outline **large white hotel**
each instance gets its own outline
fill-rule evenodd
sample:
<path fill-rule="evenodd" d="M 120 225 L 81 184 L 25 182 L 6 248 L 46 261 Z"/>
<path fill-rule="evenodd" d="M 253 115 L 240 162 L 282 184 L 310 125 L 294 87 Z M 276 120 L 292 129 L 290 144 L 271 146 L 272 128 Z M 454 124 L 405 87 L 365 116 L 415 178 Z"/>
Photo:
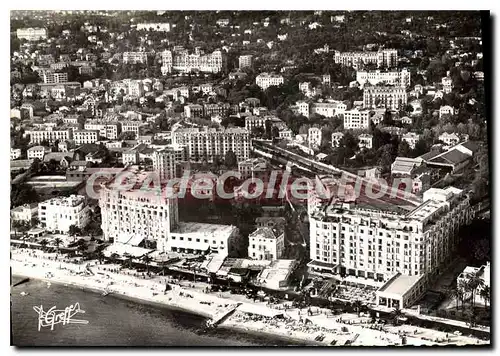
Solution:
<path fill-rule="evenodd" d="M 30 41 L 35 41 L 48 38 L 47 37 L 47 30 L 44 28 L 19 28 L 21 29 L 17 29 L 16 34 L 18 39 L 24 39 Z"/>
<path fill-rule="evenodd" d="M 216 253 L 222 256 L 226 256 L 231 253 L 239 238 L 239 230 L 234 226 L 228 225 L 180 222 L 178 214 L 178 200 L 174 193 L 175 188 L 168 185 L 161 185 L 161 194 L 154 190 L 150 191 L 143 189 L 144 182 L 149 182 L 149 172 L 139 170 L 138 166 L 130 166 L 123 173 L 132 173 L 135 177 L 134 186 L 127 190 L 118 188 L 115 184 L 121 182 L 125 177 L 120 173 L 115 178 L 102 185 L 99 198 L 102 218 L 102 228 L 105 240 L 134 246 L 138 246 L 143 240 L 148 240 L 159 252 L 174 252 L 194 254 Z"/>
<path fill-rule="evenodd" d="M 389 205 L 378 207 L 363 204 L 331 203 L 323 203 L 311 200 L 313 206 L 309 207 L 310 220 L 310 270 L 315 273 L 336 278 L 341 275 L 347 276 L 355 283 L 380 287 L 398 274 L 421 281 L 421 286 L 425 286 L 430 277 L 435 276 L 450 258 L 458 243 L 457 233 L 460 226 L 469 224 L 473 216 L 468 197 L 463 191 L 452 187 L 444 189 L 431 188 L 424 193 L 421 205 L 408 207 Z"/>
<path fill-rule="evenodd" d="M 357 70 L 360 66 L 364 64 L 377 64 L 378 67 L 386 67 L 388 68 L 396 66 L 398 61 L 398 54 L 396 49 L 383 49 L 376 52 L 365 51 L 359 52 L 343 52 L 335 51 L 334 55 L 334 59 L 335 63 L 340 64 L 344 66 L 351 66 Z"/>
<path fill-rule="evenodd" d="M 163 75 L 173 72 L 190 73 L 188 72 L 196 71 L 212 73 L 217 73 L 223 71 L 225 57 L 224 59 L 223 53 L 219 50 L 214 51 L 211 53 L 206 54 L 198 48 L 196 48 L 194 53 L 189 54 L 188 50 L 181 48 L 177 48 L 172 51 L 166 50 L 161 54 L 162 62 L 161 70 Z"/>
<path fill-rule="evenodd" d="M 411 75 L 409 71 L 405 68 L 400 71 L 396 70 L 392 71 L 385 71 L 375 70 L 369 71 L 361 70 L 357 71 L 356 76 L 356 81 L 363 87 L 365 84 L 376 85 L 379 83 L 383 82 L 387 84 L 400 86 L 403 87 L 409 87 Z"/>
<path fill-rule="evenodd" d="M 187 147 L 187 159 L 193 161 L 200 162 L 205 159 L 209 162 L 213 162 L 215 157 L 219 156 L 223 159 L 228 151 L 234 152 L 238 161 L 242 161 L 248 159 L 250 155 L 250 133 L 245 129 L 237 127 L 222 129 L 204 127 L 202 128 L 179 128 L 172 132 L 172 144 Z"/>
<path fill-rule="evenodd" d="M 284 77 L 281 75 L 265 73 L 260 73 L 256 78 L 256 85 L 260 87 L 263 90 L 265 90 L 271 86 L 278 86 L 284 83 Z"/>
<path fill-rule="evenodd" d="M 363 91 L 363 106 L 366 108 L 371 108 L 384 107 L 390 110 L 401 110 L 406 106 L 407 102 L 407 95 L 405 87 L 397 86 L 366 86 Z"/>

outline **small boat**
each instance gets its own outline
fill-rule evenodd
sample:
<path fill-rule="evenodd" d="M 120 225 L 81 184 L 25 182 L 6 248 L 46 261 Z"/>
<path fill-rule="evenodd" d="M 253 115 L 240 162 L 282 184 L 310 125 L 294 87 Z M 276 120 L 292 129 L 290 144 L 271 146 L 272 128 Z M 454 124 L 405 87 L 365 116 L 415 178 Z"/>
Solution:
<path fill-rule="evenodd" d="M 110 291 L 107 291 L 107 290 L 103 292 L 102 295 L 102 296 L 106 296 L 110 294 Z"/>
<path fill-rule="evenodd" d="M 50 288 L 51 284 L 51 282 L 47 282 L 47 287 Z"/>
<path fill-rule="evenodd" d="M 25 296 L 30 294 L 28 293 L 23 291 L 23 292 L 20 293 L 21 296 Z"/>

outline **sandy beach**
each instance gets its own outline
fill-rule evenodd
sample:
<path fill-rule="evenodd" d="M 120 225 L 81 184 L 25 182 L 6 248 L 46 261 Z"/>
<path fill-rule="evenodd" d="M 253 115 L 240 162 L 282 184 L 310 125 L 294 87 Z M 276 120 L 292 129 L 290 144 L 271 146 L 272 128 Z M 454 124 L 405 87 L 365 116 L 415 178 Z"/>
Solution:
<path fill-rule="evenodd" d="M 332 344 L 339 346 L 350 344 L 354 346 L 377 346 L 402 345 L 402 335 L 406 334 L 407 345 L 466 345 L 489 344 L 489 342 L 465 336 L 456 336 L 433 330 L 413 327 L 408 325 L 394 326 L 373 325 L 368 318 L 350 314 L 333 316 L 329 310 L 313 307 L 314 312 L 309 314 L 304 310 L 289 308 L 285 310 L 282 305 L 269 305 L 244 302 L 236 296 L 204 292 L 194 288 L 187 287 L 161 276 L 150 278 L 116 265 L 100 263 L 96 261 L 81 261 L 39 251 L 23 249 L 13 249 L 11 263 L 13 274 L 57 283 L 70 285 L 103 293 L 111 293 L 116 296 L 200 315 L 210 319 L 217 319 L 236 308 L 235 312 L 221 323 L 220 327 L 231 328 L 253 333 L 264 333 L 313 345 L 327 346 Z M 321 335 L 323 340 L 314 340 Z M 172 289 L 166 290 L 167 283 Z"/>

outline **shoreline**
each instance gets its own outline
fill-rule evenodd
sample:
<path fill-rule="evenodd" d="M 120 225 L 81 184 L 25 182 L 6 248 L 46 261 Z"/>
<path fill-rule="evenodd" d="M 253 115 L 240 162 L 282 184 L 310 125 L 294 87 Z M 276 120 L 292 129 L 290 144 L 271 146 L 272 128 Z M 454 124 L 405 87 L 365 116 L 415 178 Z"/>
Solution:
<path fill-rule="evenodd" d="M 153 306 L 159 308 L 166 309 L 171 311 L 180 312 L 197 316 L 206 319 L 210 319 L 210 316 L 195 310 L 184 308 L 174 305 L 167 305 L 163 303 L 148 300 L 137 297 L 116 293 L 110 293 L 108 296 L 141 304 Z M 12 277 L 26 278 L 30 278 L 30 280 L 35 280 L 39 281 L 48 282 L 61 286 L 76 288 L 84 291 L 93 293 L 98 294 L 102 294 L 105 290 L 72 283 L 68 283 L 64 282 L 51 280 L 50 278 L 46 278 L 34 277 L 27 275 L 19 273 L 12 273 Z"/>

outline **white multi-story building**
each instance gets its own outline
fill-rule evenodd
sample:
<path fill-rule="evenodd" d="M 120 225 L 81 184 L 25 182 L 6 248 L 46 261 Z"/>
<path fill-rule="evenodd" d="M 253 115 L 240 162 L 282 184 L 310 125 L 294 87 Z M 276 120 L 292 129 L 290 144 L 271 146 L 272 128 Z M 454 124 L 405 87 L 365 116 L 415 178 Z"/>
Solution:
<path fill-rule="evenodd" d="M 360 66 L 364 64 L 374 63 L 379 67 L 386 67 L 388 68 L 396 66 L 398 61 L 398 54 L 396 49 L 384 49 L 377 52 L 343 52 L 335 51 L 334 58 L 335 63 L 340 64 L 344 66 L 351 66 L 356 69 Z"/>
<path fill-rule="evenodd" d="M 71 225 L 74 225 L 79 228 L 83 228 L 89 221 L 89 209 L 84 196 L 78 195 L 72 195 L 69 197 L 56 197 L 38 204 L 38 214 L 40 223 L 50 231 L 55 232 L 67 233 Z"/>
<path fill-rule="evenodd" d="M 395 86 L 368 86 L 364 88 L 363 95 L 363 107 L 367 108 L 371 108 L 384 107 L 391 110 L 398 110 L 402 109 L 406 106 L 407 102 L 407 95 L 405 87 Z"/>
<path fill-rule="evenodd" d="M 490 262 L 487 262 L 485 266 L 477 267 L 468 266 L 463 270 L 457 278 L 457 288 L 461 290 L 464 295 L 464 299 L 469 299 L 472 295 L 471 291 L 464 287 L 469 282 L 470 278 L 474 276 L 477 277 L 483 281 L 483 285 L 477 287 L 474 292 L 474 304 L 485 304 L 490 301 L 485 301 L 481 295 L 481 291 L 486 287 L 491 288 L 491 271 Z"/>
<path fill-rule="evenodd" d="M 135 138 L 137 138 L 139 135 L 139 128 L 141 124 L 141 122 L 137 121 L 124 121 L 120 123 L 122 124 L 122 132 L 131 132 L 135 134 Z"/>
<path fill-rule="evenodd" d="M 321 145 L 322 137 L 322 132 L 321 128 L 315 127 L 311 127 L 308 131 L 308 138 L 309 146 L 315 147 L 319 147 Z"/>
<path fill-rule="evenodd" d="M 445 189 L 432 188 L 423 193 L 423 203 L 410 209 L 401 207 L 376 208 L 359 204 L 342 204 L 320 205 L 312 209 L 310 216 L 310 254 L 311 262 L 309 266 L 313 272 L 335 277 L 344 274 L 360 283 L 380 286 L 398 273 L 408 276 L 425 276 L 426 280 L 431 276 L 435 276 L 444 265 L 451 258 L 458 243 L 457 231 L 460 227 L 470 223 L 473 216 L 468 197 L 459 189 L 449 187 Z"/>
<path fill-rule="evenodd" d="M 205 159 L 209 162 L 213 162 L 215 157 L 224 157 L 228 151 L 234 152 L 238 161 L 248 159 L 250 154 L 250 135 L 248 131 L 244 129 L 236 127 L 220 129 L 204 127 L 202 128 L 180 128 L 172 132 L 172 141 L 173 145 L 187 146 L 187 159 L 199 162 Z"/>
<path fill-rule="evenodd" d="M 331 143 L 333 148 L 336 148 L 340 147 L 340 143 L 344 135 L 344 133 L 340 132 L 336 132 L 332 133 Z"/>
<path fill-rule="evenodd" d="M 142 63 L 147 63 L 147 53 L 145 52 L 124 52 L 123 55 L 123 63 L 129 64 Z"/>
<path fill-rule="evenodd" d="M 361 70 L 356 72 L 356 81 L 363 87 L 367 83 L 371 85 L 376 85 L 379 83 L 383 82 L 387 84 L 399 86 L 404 87 L 409 87 L 411 75 L 409 71 L 405 68 L 400 71 L 397 70 L 393 71 L 382 71 L 378 70 L 370 71 Z"/>
<path fill-rule="evenodd" d="M 98 141 L 99 139 L 99 131 L 97 130 L 74 130 L 73 133 L 73 139 L 75 144 L 78 145 L 94 143 Z"/>
<path fill-rule="evenodd" d="M 413 149 L 415 148 L 416 144 L 419 140 L 420 139 L 420 135 L 417 134 L 412 132 L 410 132 L 408 133 L 403 135 L 401 140 L 407 142 L 410 148 Z"/>
<path fill-rule="evenodd" d="M 265 123 L 268 119 L 268 118 L 260 116 L 247 116 L 245 119 L 245 129 L 251 132 L 254 127 L 261 127 L 265 128 Z"/>
<path fill-rule="evenodd" d="M 167 50 L 162 53 L 162 65 L 161 70 L 163 75 L 173 72 L 190 73 L 188 72 L 197 71 L 211 73 L 217 73 L 223 70 L 225 58 L 221 51 L 217 50 L 209 54 L 205 54 L 196 47 L 195 53 L 189 54 L 187 50 L 183 49 L 174 49 L 173 51 Z"/>
<path fill-rule="evenodd" d="M 441 106 L 439 110 L 439 118 L 440 118 L 445 115 L 453 115 L 455 114 L 455 110 L 452 106 L 446 105 L 445 106 Z"/>
<path fill-rule="evenodd" d="M 216 253 L 222 257 L 228 256 L 236 246 L 239 236 L 239 231 L 235 226 L 229 225 L 211 224 L 187 222 L 180 222 L 175 229 L 170 232 L 170 236 L 166 244 L 166 251 L 197 254 L 212 253 Z"/>
<path fill-rule="evenodd" d="M 239 56 L 239 69 L 247 68 L 251 68 L 253 65 L 253 56 L 251 55 L 243 55 Z"/>
<path fill-rule="evenodd" d="M 144 88 L 143 83 L 139 80 L 133 80 L 128 83 L 128 95 L 132 97 L 139 98 L 143 96 L 144 92 Z"/>
<path fill-rule="evenodd" d="M 279 75 L 271 73 L 272 74 L 266 73 L 260 73 L 256 78 L 256 85 L 260 87 L 263 90 L 265 90 L 271 86 L 278 86 L 284 83 L 284 79 L 282 75 Z"/>
<path fill-rule="evenodd" d="M 176 177 L 176 162 L 186 161 L 185 148 L 181 146 L 175 146 L 171 145 L 154 152 L 152 157 L 153 165 L 154 172 L 158 174 L 160 181 L 167 180 Z"/>
<path fill-rule="evenodd" d="M 283 257 L 285 246 L 284 229 L 267 227 L 259 227 L 258 229 L 249 235 L 248 257 L 255 260 L 273 260 L 280 259 Z"/>
<path fill-rule="evenodd" d="M 106 123 L 96 119 L 92 119 L 86 121 L 84 125 L 84 130 L 99 130 L 99 136 L 105 137 L 110 140 L 114 140 L 117 139 L 120 132 L 120 123 Z"/>
<path fill-rule="evenodd" d="M 322 103 L 312 103 L 310 106 L 310 114 L 316 114 L 324 116 L 328 118 L 331 118 L 337 115 L 343 114 L 347 108 L 346 104 L 342 103 L 343 102 L 333 103 L 324 102 Z"/>
<path fill-rule="evenodd" d="M 138 31 L 141 30 L 150 31 L 169 32 L 170 30 L 170 23 L 138 23 L 136 28 Z"/>
<path fill-rule="evenodd" d="M 66 141 L 72 139 L 73 130 L 71 129 L 55 128 L 49 127 L 44 130 L 29 130 L 25 132 L 26 136 L 30 135 L 30 144 L 38 144 L 45 140 L 46 140 L 50 143 L 54 143 L 57 139 L 59 142 Z"/>
<path fill-rule="evenodd" d="M 38 158 L 41 162 L 46 154 L 50 152 L 51 152 L 50 148 L 42 146 L 36 146 L 29 148 L 27 151 L 27 158 L 29 159 L 33 159 Z"/>
<path fill-rule="evenodd" d="M 99 205 L 101 209 L 103 235 L 105 240 L 133 244 L 139 244 L 144 238 L 156 244 L 156 249 L 162 252 L 166 252 L 166 244 L 171 231 L 178 223 L 178 214 L 177 199 L 172 191 L 172 187 L 162 187 L 160 194 L 153 190 L 141 189 L 149 176 L 148 172 L 140 171 L 133 166 L 124 171 L 135 175 L 135 185 L 126 191 L 114 185 L 115 180 L 111 180 L 101 186 L 99 193 Z M 120 180 L 120 173 L 115 179 Z"/>
<path fill-rule="evenodd" d="M 21 157 L 21 149 L 17 148 L 11 148 L 10 153 L 10 159 L 13 160 L 17 159 Z"/>
<path fill-rule="evenodd" d="M 359 143 L 358 144 L 359 148 L 363 148 L 370 149 L 373 147 L 373 136 L 370 134 L 362 134 L 358 136 Z"/>
<path fill-rule="evenodd" d="M 31 224 L 33 218 L 38 218 L 38 205 L 37 203 L 34 203 L 30 204 L 25 204 L 21 206 L 19 206 L 11 210 L 11 214 L 10 214 L 12 222 L 17 221 Z"/>
<path fill-rule="evenodd" d="M 296 104 L 297 108 L 297 112 L 301 115 L 305 116 L 305 117 L 309 118 L 310 112 L 310 105 L 308 102 L 304 101 L 298 101 Z"/>
<path fill-rule="evenodd" d="M 18 39 L 24 39 L 28 41 L 35 41 L 42 40 L 47 38 L 47 30 L 44 28 L 19 28 L 21 29 L 17 29 L 16 34 Z"/>
<path fill-rule="evenodd" d="M 363 110 L 353 109 L 344 112 L 343 119 L 343 126 L 345 130 L 352 129 L 368 129 L 370 126 L 370 117 L 371 115 L 369 110 Z"/>
<path fill-rule="evenodd" d="M 43 80 L 45 84 L 68 83 L 68 73 L 64 72 L 60 72 L 44 71 L 43 74 Z"/>
<path fill-rule="evenodd" d="M 443 142 L 447 145 L 449 146 L 453 146 L 457 144 L 462 141 L 467 141 L 464 139 L 462 139 L 460 135 L 456 133 L 449 133 L 445 132 L 441 134 L 438 139 Z"/>

